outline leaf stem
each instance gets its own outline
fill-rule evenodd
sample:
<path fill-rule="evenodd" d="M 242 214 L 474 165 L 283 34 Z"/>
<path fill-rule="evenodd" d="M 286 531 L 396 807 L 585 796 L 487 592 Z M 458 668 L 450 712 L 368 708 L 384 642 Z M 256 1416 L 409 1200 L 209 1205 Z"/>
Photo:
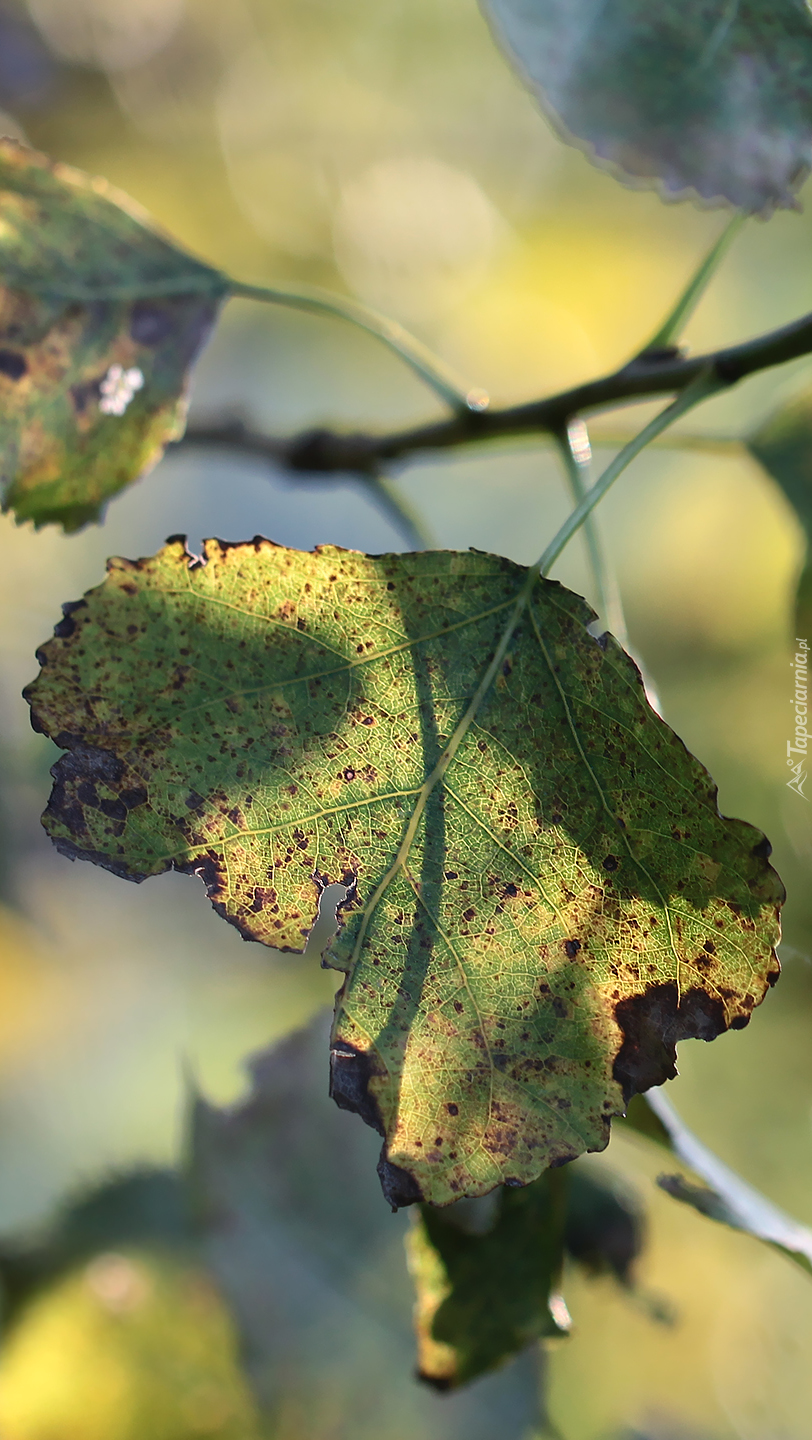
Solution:
<path fill-rule="evenodd" d="M 723 387 L 710 370 L 699 374 L 681 395 L 663 410 L 630 441 L 610 463 L 594 486 L 589 490 L 564 523 L 532 569 L 538 575 L 546 575 L 567 544 L 628 465 L 651 441 L 684 413 Z"/>
<path fill-rule="evenodd" d="M 720 387 L 720 381 L 711 372 L 698 375 L 693 384 L 635 437 L 615 459 L 573 512 L 536 563 L 527 570 L 494 653 L 483 673 L 474 693 L 443 751 L 417 793 L 415 804 L 394 859 L 372 894 L 361 916 L 349 969 L 353 970 L 361 955 L 371 920 L 386 891 L 400 872 L 412 883 L 408 868 L 410 852 L 431 795 L 442 782 L 471 725 L 481 708 L 503 664 L 516 631 L 528 607 L 537 583 L 618 476 L 649 441 L 682 414 Z"/>
<path fill-rule="evenodd" d="M 253 285 L 233 280 L 230 284 L 230 296 L 290 307 L 326 317 L 342 319 L 356 325 L 381 341 L 400 358 L 458 415 L 482 411 L 487 408 L 489 397 L 484 390 L 469 387 L 421 342 L 398 323 L 352 299 L 334 295 L 314 288 L 291 289 Z"/>
<path fill-rule="evenodd" d="M 537 1343 L 537 1389 L 539 1410 L 538 1427 L 530 1433 L 526 1440 L 563 1440 L 562 1432 L 555 1426 L 550 1414 L 548 1393 L 549 1389 L 550 1353 L 543 1339 Z"/>
<path fill-rule="evenodd" d="M 408 502 L 394 483 L 386 476 L 379 474 L 363 474 L 357 477 L 379 510 L 401 534 L 410 548 L 419 551 L 433 548 L 434 540 L 419 511 Z"/>
<path fill-rule="evenodd" d="M 701 376 L 711 373 L 718 383 L 716 389 L 728 388 L 751 375 L 812 353 L 812 313 L 792 323 L 747 342 L 694 357 L 642 355 L 612 373 L 551 396 L 520 405 L 479 410 L 467 406 L 448 419 L 390 433 L 343 433 L 321 428 L 288 438 L 254 434 L 246 425 L 239 426 L 244 444 L 256 453 L 265 453 L 291 470 L 323 474 L 343 471 L 361 473 L 397 458 L 408 459 L 421 452 L 432 452 L 509 438 L 554 433 L 575 416 L 615 409 L 622 405 L 685 392 Z M 234 423 L 219 433 L 207 426 L 202 434 L 194 427 L 187 433 L 190 443 L 202 438 L 210 443 L 234 444 Z"/>
<path fill-rule="evenodd" d="M 628 1126 L 668 1149 L 710 1188 L 704 1191 L 680 1182 L 680 1176 L 659 1176 L 657 1182 L 659 1186 L 679 1200 L 692 1205 L 710 1218 L 747 1233 L 780 1251 L 808 1272 L 812 1272 L 812 1230 L 788 1215 L 728 1167 L 688 1128 L 663 1092 L 655 1087 L 641 1096 L 627 1122 Z"/>
<path fill-rule="evenodd" d="M 731 219 L 697 268 L 672 310 L 642 350 L 642 354 L 667 348 L 673 344 L 690 317 L 735 237 L 741 229 L 746 216 L 739 212 Z"/>
<path fill-rule="evenodd" d="M 584 535 L 595 587 L 598 612 L 606 626 L 623 646 L 627 649 L 627 632 L 616 577 L 607 562 L 594 516 L 588 515 L 584 522 Z M 583 501 L 589 489 L 589 476 L 592 453 L 586 424 L 581 419 L 571 421 L 564 431 L 556 432 L 555 437 L 564 465 L 573 497 L 577 505 Z"/>

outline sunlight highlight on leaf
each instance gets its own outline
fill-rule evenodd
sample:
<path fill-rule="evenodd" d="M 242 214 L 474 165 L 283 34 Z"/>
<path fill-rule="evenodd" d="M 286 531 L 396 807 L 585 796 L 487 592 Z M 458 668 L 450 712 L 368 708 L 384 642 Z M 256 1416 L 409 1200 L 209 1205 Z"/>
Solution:
<path fill-rule="evenodd" d="M 173 868 L 202 876 L 216 909 L 247 937 L 280 948 L 304 950 L 324 883 L 340 881 L 349 887 L 330 961 L 347 975 L 337 1001 L 332 1050 L 332 1094 L 385 1136 L 380 1171 L 384 1192 L 393 1205 L 482 1194 L 503 1182 L 528 1183 L 549 1166 L 607 1145 L 610 1119 L 631 1095 L 675 1074 L 675 1043 L 745 1025 L 779 971 L 772 949 L 783 891 L 759 831 L 719 815 L 711 777 L 648 706 L 636 666 L 612 639 L 587 633 L 593 615 L 582 599 L 552 581 L 537 580 L 518 626 L 515 600 L 529 585 L 526 569 L 481 552 L 370 556 L 325 546 L 308 555 L 257 538 L 244 546 L 208 541 L 202 563 L 174 539 L 152 559 L 111 561 L 107 581 L 73 605 L 40 655 L 43 672 L 28 692 L 35 724 L 69 752 L 57 765 L 45 825 L 61 850 L 135 880 Z M 511 636 L 494 685 L 473 700 L 505 635 Z"/>

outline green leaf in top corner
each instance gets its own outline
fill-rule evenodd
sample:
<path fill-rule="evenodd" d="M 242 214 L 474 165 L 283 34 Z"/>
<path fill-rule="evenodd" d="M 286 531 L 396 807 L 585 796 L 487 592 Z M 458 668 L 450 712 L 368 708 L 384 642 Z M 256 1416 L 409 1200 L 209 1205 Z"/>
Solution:
<path fill-rule="evenodd" d="M 648 705 L 636 665 L 610 637 L 592 638 L 586 602 L 554 582 L 538 579 L 516 624 L 517 595 L 527 596 L 527 570 L 503 558 L 473 552 L 370 556 L 326 546 L 306 554 L 258 538 L 245 545 L 208 541 L 201 561 L 174 540 L 151 559 L 111 561 L 107 580 L 71 607 L 40 654 L 42 673 L 28 691 L 34 725 L 68 752 L 57 765 L 45 825 L 60 850 L 136 880 L 174 868 L 203 878 L 216 909 L 247 937 L 280 948 L 303 951 L 327 880 L 348 885 L 341 930 L 328 957 L 347 976 L 337 999 L 332 1046 L 332 1094 L 385 1136 L 380 1171 L 385 1194 L 393 1205 L 483 1195 L 502 1182 L 529 1183 L 550 1165 L 607 1145 L 610 1120 L 629 1096 L 675 1074 L 675 1043 L 745 1025 L 779 971 L 773 951 L 783 890 L 758 830 L 720 815 L 709 775 Z M 480 694 L 483 677 L 504 635 L 511 635 L 495 685 Z M 455 736 L 453 760 L 437 769 Z"/>
<path fill-rule="evenodd" d="M 100 181 L 8 140 L 0 140 L 0 472 L 3 508 L 36 525 L 59 523 L 68 532 L 100 517 L 107 501 L 157 462 L 166 444 L 184 432 L 187 373 L 209 331 L 228 287 L 224 276 L 186 253 L 152 227 L 148 217 L 125 196 Z"/>
<path fill-rule="evenodd" d="M 483 6 L 514 64 L 537 92 L 544 108 L 565 139 L 580 146 L 595 163 L 633 184 L 656 184 L 665 199 L 694 197 L 705 202 L 729 203 L 749 213 L 769 214 L 777 207 L 795 207 L 795 194 L 812 163 L 812 14 L 804 0 L 661 0 L 655 5 L 636 0 L 483 0 Z"/>
<path fill-rule="evenodd" d="M 775 411 L 747 440 L 748 449 L 778 485 L 794 511 L 806 538 L 807 552 L 797 587 L 794 626 L 795 637 L 806 639 L 812 637 L 812 387 L 807 387 Z"/>
<path fill-rule="evenodd" d="M 549 1172 L 524 1188 L 500 1188 L 484 1227 L 477 1223 L 476 1209 L 487 1201 L 462 1202 L 445 1210 L 422 1204 L 407 1239 L 407 1256 L 417 1295 L 415 1312 L 419 1377 L 440 1390 L 454 1389 L 497 1367 L 536 1339 L 566 1335 L 570 1327 L 569 1315 L 558 1291 L 563 1263 L 564 1189 L 556 1172 Z"/>

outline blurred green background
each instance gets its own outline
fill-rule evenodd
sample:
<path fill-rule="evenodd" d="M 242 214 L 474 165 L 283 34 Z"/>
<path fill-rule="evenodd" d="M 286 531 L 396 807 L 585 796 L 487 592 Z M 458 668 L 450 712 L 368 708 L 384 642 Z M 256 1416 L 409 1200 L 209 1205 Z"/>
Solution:
<path fill-rule="evenodd" d="M 0 0 L 0 128 L 126 189 L 184 244 L 244 280 L 316 283 L 353 294 L 402 320 L 498 402 L 531 398 L 620 364 L 655 328 L 725 218 L 623 188 L 554 138 L 499 54 L 473 0 L 32 0 Z M 191 1063 L 206 1094 L 223 1103 L 241 1092 L 243 1057 L 306 1020 L 331 997 L 336 976 L 244 943 L 210 912 L 198 882 L 170 876 L 139 888 L 55 855 L 38 826 L 56 750 L 30 731 L 20 692 L 64 602 L 100 580 L 107 554 L 151 554 L 173 532 L 240 540 L 259 532 L 300 549 L 325 541 L 377 552 L 403 544 L 359 484 L 289 477 L 253 461 L 180 448 L 112 507 L 105 524 L 70 539 L 0 521 L 0 885 L 0 1233 L 38 1225 L 63 1196 L 133 1162 L 177 1160 L 182 1120 L 182 1064 Z M 658 686 L 665 716 L 719 782 L 721 809 L 766 829 L 788 889 L 783 979 L 747 1032 L 681 1047 L 680 1077 L 668 1090 L 684 1117 L 720 1155 L 800 1219 L 812 1224 L 811 805 L 786 788 L 791 684 L 791 594 L 801 559 L 801 534 L 775 486 L 737 446 L 683 451 L 668 444 L 641 457 L 605 502 L 600 521 L 622 590 L 632 642 Z M 656 1440 L 805 1440 L 812 1411 L 812 1282 L 774 1255 L 691 1214 L 653 1188 L 658 1163 L 630 1140 L 616 1140 L 605 1159 L 638 1185 L 652 1212 L 643 1284 L 672 1302 L 678 1321 L 664 1328 L 608 1285 L 571 1278 L 567 1291 L 576 1331 L 551 1357 L 552 1409 L 565 1440 L 641 1435 Z M 69 1278 L 29 1312 L 0 1363 L 0 1429 L 5 1440 L 178 1440 L 198 1434 L 249 1440 L 255 1424 L 235 1366 L 229 1322 L 201 1281 L 147 1258 L 131 1262 L 154 1330 L 124 1342 L 119 1312 L 95 1271 Z M 281 434 L 323 423 L 379 428 L 440 414 L 436 401 L 377 343 L 342 323 L 233 302 L 197 370 L 192 416 L 211 418 L 237 407 Z M 549 446 L 527 442 L 404 466 L 396 479 L 442 547 L 475 546 L 532 562 L 568 511 L 567 491 Z M 693 349 L 733 342 L 812 310 L 811 219 L 790 212 L 746 227 L 685 335 Z M 728 439 L 745 434 L 803 379 L 805 361 L 759 377 L 688 418 L 689 434 Z M 650 413 L 639 406 L 595 422 L 597 461 Z M 590 597 L 581 541 L 567 550 L 555 574 Z M 276 1433 L 292 1440 L 329 1440 L 302 1428 L 294 1408 Z M 205 1385 L 226 1369 L 228 1402 L 207 1402 Z"/>

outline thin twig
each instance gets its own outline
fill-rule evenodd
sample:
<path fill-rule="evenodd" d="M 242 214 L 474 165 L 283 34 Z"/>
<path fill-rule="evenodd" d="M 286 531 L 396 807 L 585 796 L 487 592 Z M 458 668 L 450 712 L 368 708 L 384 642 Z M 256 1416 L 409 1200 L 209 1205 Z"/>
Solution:
<path fill-rule="evenodd" d="M 683 393 L 702 374 L 714 379 L 714 392 L 730 387 L 750 375 L 812 353 L 812 313 L 791 324 L 750 341 L 695 357 L 643 355 L 615 372 L 541 400 L 519 405 L 457 414 L 450 419 L 388 434 L 346 433 L 317 428 L 289 438 L 262 435 L 238 417 L 219 424 L 191 425 L 183 443 L 216 446 L 241 450 L 294 471 L 322 475 L 332 473 L 377 474 L 381 464 L 423 453 L 536 433 L 556 434 L 576 415 L 604 411 L 627 403 Z M 675 437 L 675 443 L 711 448 L 711 439 Z"/>
<path fill-rule="evenodd" d="M 394 483 L 385 475 L 365 475 L 358 477 L 375 505 L 390 523 L 400 532 L 410 549 L 419 551 L 434 548 L 434 540 L 419 511 L 409 503 Z"/>
<path fill-rule="evenodd" d="M 592 451 L 587 425 L 581 418 L 570 421 L 565 432 L 555 437 L 558 441 L 572 496 L 576 504 L 580 504 L 591 487 L 591 473 Z M 609 602 L 607 565 L 597 526 L 597 517 L 591 513 L 583 523 L 584 538 L 594 582 L 599 615 L 605 624 L 609 625 L 608 614 Z"/>
<path fill-rule="evenodd" d="M 484 390 L 470 387 L 457 376 L 448 365 L 435 355 L 420 341 L 397 322 L 348 297 L 339 296 L 314 288 L 291 289 L 248 284 L 234 280 L 229 283 L 231 296 L 288 307 L 352 323 L 381 341 L 396 354 L 457 414 L 487 408 L 490 399 Z"/>

